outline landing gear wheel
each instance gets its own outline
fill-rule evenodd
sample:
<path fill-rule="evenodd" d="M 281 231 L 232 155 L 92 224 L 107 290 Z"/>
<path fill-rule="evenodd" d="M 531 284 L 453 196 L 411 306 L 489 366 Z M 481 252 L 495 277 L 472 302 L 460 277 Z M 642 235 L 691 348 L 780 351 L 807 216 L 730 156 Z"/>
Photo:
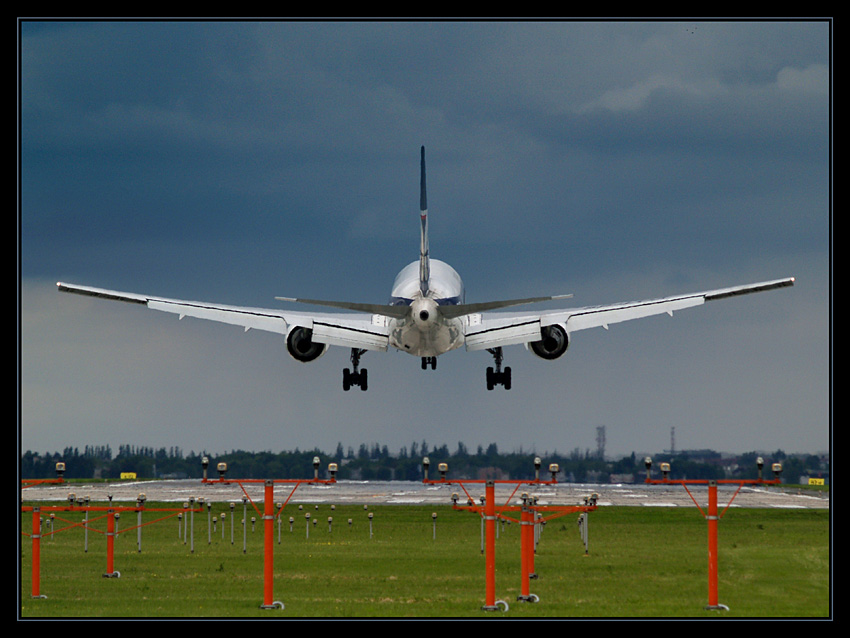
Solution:
<path fill-rule="evenodd" d="M 368 377 L 366 369 L 358 370 L 360 356 L 367 351 L 364 350 L 352 348 L 351 356 L 352 368 L 351 370 L 347 368 L 343 369 L 343 390 L 347 391 L 353 386 L 358 386 L 365 392 L 368 388 Z"/>
<path fill-rule="evenodd" d="M 487 350 L 494 356 L 495 362 L 495 369 L 489 366 L 486 371 L 486 384 L 488 392 L 493 390 L 496 385 L 502 385 L 506 390 L 510 390 L 512 386 L 511 368 L 506 366 L 503 372 L 501 366 L 503 358 L 501 347 Z"/>
<path fill-rule="evenodd" d="M 426 370 L 430 364 L 431 369 L 435 371 L 437 364 L 437 357 L 421 357 L 421 366 L 422 370 Z"/>

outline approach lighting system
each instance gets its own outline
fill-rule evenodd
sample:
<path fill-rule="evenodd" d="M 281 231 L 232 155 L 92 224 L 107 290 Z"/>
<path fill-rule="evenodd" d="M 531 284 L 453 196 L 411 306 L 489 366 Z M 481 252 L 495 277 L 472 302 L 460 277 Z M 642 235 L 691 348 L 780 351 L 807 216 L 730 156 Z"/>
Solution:
<path fill-rule="evenodd" d="M 669 476 L 670 470 L 670 463 L 666 462 L 662 462 L 660 465 L 660 468 L 662 472 L 663 476 L 664 479 L 667 480 Z"/>
<path fill-rule="evenodd" d="M 428 456 L 424 457 L 422 462 L 424 475 L 424 480 L 428 481 L 428 473 L 430 465 L 430 460 Z"/>
<path fill-rule="evenodd" d="M 782 464 L 777 462 L 777 463 L 772 464 L 772 469 L 774 476 L 774 477 L 778 481 L 782 472 Z"/>
<path fill-rule="evenodd" d="M 440 473 L 442 481 L 443 480 L 445 480 L 448 469 L 448 467 L 447 463 L 441 463 L 438 465 L 438 469 Z"/>
<path fill-rule="evenodd" d="M 227 469 L 227 464 L 224 462 L 219 462 L 217 465 L 217 470 L 219 473 L 219 477 L 223 480 L 228 468 Z"/>
<path fill-rule="evenodd" d="M 652 461 L 651 457 L 647 456 L 646 458 L 645 456 L 644 462 L 646 470 L 646 481 L 650 480 L 651 476 L 650 475 L 651 473 Z"/>
<path fill-rule="evenodd" d="M 66 467 L 64 462 L 57 462 L 55 466 L 55 470 L 58 478 L 63 478 L 63 476 L 65 472 Z"/>
<path fill-rule="evenodd" d="M 551 463 L 548 468 L 551 475 L 551 478 L 552 482 L 556 482 L 556 476 L 560 471 L 559 465 L 556 463 Z"/>
<path fill-rule="evenodd" d="M 329 472 L 331 477 L 331 480 L 335 480 L 335 476 L 338 470 L 338 466 L 337 463 L 330 463 L 328 467 Z"/>

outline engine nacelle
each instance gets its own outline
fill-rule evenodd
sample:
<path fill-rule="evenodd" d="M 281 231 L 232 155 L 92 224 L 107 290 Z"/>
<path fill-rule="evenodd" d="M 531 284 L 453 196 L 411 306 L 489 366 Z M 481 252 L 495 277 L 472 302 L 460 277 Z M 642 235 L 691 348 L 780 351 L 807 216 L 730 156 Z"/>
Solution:
<path fill-rule="evenodd" d="M 316 360 L 326 352 L 328 348 L 327 344 L 316 343 L 312 341 L 312 329 L 302 327 L 298 327 L 291 330 L 287 337 L 287 349 L 290 355 L 299 362 L 310 362 Z"/>
<path fill-rule="evenodd" d="M 527 344 L 530 349 L 536 356 L 549 360 L 553 360 L 562 356 L 568 348 L 569 344 L 569 336 L 564 327 L 559 324 L 552 324 L 541 329 L 541 340 Z"/>

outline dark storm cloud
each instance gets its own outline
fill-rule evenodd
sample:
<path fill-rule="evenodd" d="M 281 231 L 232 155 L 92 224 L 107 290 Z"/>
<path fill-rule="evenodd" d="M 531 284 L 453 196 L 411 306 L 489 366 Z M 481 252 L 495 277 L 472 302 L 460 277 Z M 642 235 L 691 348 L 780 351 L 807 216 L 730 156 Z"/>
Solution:
<path fill-rule="evenodd" d="M 300 22 L 25 22 L 21 42 L 22 437 L 25 446 L 44 450 L 89 443 L 87 426 L 98 423 L 94 437 L 167 446 L 179 421 L 183 448 L 192 448 L 199 432 L 210 433 L 218 450 L 233 447 L 233 422 L 250 421 L 253 448 L 282 428 L 293 447 L 380 440 L 392 448 L 417 440 L 518 445 L 524 440 L 512 425 L 535 415 L 535 445 L 563 449 L 593 446 L 593 426 L 608 423 L 611 446 L 626 454 L 659 430 L 662 447 L 671 424 L 695 430 L 694 447 L 732 448 L 766 439 L 736 419 L 772 425 L 778 447 L 827 447 L 829 244 L 829 23 L 823 22 L 304 23 Z M 433 255 L 458 268 L 473 299 L 575 292 L 577 305 L 641 298 L 797 274 L 795 289 L 684 313 L 671 322 L 581 334 L 563 361 L 548 366 L 516 347 L 509 352 L 523 385 L 499 396 L 482 390 L 486 357 L 451 353 L 437 374 L 422 379 L 417 362 L 401 355 L 369 356 L 376 385 L 364 396 L 342 395 L 337 377 L 348 353 L 331 353 L 311 366 L 296 366 L 274 337 L 167 319 L 135 309 L 69 299 L 50 288 L 57 279 L 169 296 L 252 305 L 272 305 L 275 294 L 385 301 L 394 273 L 417 255 L 418 147 L 427 145 Z M 383 421 L 376 414 L 431 414 L 432 395 L 457 419 Z M 728 423 L 727 444 L 703 439 L 709 421 Z M 714 398 L 737 384 L 720 415 Z M 134 364 L 115 370 L 115 352 Z M 771 375 L 746 372 L 749 360 Z"/>

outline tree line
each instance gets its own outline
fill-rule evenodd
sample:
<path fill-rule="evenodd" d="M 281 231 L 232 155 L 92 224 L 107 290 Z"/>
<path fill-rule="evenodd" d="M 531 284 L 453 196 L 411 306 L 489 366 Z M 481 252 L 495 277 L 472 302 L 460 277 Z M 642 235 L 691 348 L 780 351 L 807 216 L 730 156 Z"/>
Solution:
<path fill-rule="evenodd" d="M 540 455 L 527 451 L 502 452 L 494 442 L 471 451 L 461 441 L 453 451 L 446 444 L 431 446 L 424 440 L 401 448 L 397 453 L 391 453 L 387 446 L 361 444 L 357 450 L 352 447 L 344 449 L 341 442 L 331 454 L 317 449 L 274 452 L 236 450 L 221 454 L 194 451 L 186 453 L 178 447 L 156 448 L 144 446 L 120 445 L 116 455 L 108 446 L 66 447 L 62 452 L 46 453 L 26 452 L 20 455 L 19 475 L 25 479 L 55 478 L 57 462 L 65 464 L 64 477 L 70 479 L 118 479 L 125 473 L 133 473 L 138 478 L 203 478 L 203 459 L 208 459 L 208 478 L 218 478 L 217 464 L 227 463 L 227 477 L 248 479 L 311 478 L 314 474 L 314 458 L 319 457 L 320 478 L 328 478 L 329 463 L 338 465 L 336 478 L 340 480 L 421 480 L 423 476 L 423 457 L 430 459 L 429 478 L 439 478 L 438 464 L 448 464 L 448 477 L 456 479 L 533 479 L 535 474 L 534 460 L 538 455 L 541 461 L 540 477 L 549 479 L 549 464 L 559 465 L 558 482 L 619 482 L 642 481 L 645 475 L 644 458 L 633 453 L 616 460 L 602 458 L 595 451 L 575 449 L 568 454 L 546 453 Z M 769 455 L 749 451 L 731 459 L 711 450 L 672 453 L 662 452 L 652 456 L 654 468 L 663 461 L 671 464 L 671 478 L 694 479 L 756 478 L 756 458 L 763 455 L 765 463 L 765 478 L 772 478 L 769 469 L 773 462 L 783 463 L 783 481 L 795 483 L 801 475 L 829 477 L 829 459 L 807 454 L 785 454 L 781 449 Z"/>

